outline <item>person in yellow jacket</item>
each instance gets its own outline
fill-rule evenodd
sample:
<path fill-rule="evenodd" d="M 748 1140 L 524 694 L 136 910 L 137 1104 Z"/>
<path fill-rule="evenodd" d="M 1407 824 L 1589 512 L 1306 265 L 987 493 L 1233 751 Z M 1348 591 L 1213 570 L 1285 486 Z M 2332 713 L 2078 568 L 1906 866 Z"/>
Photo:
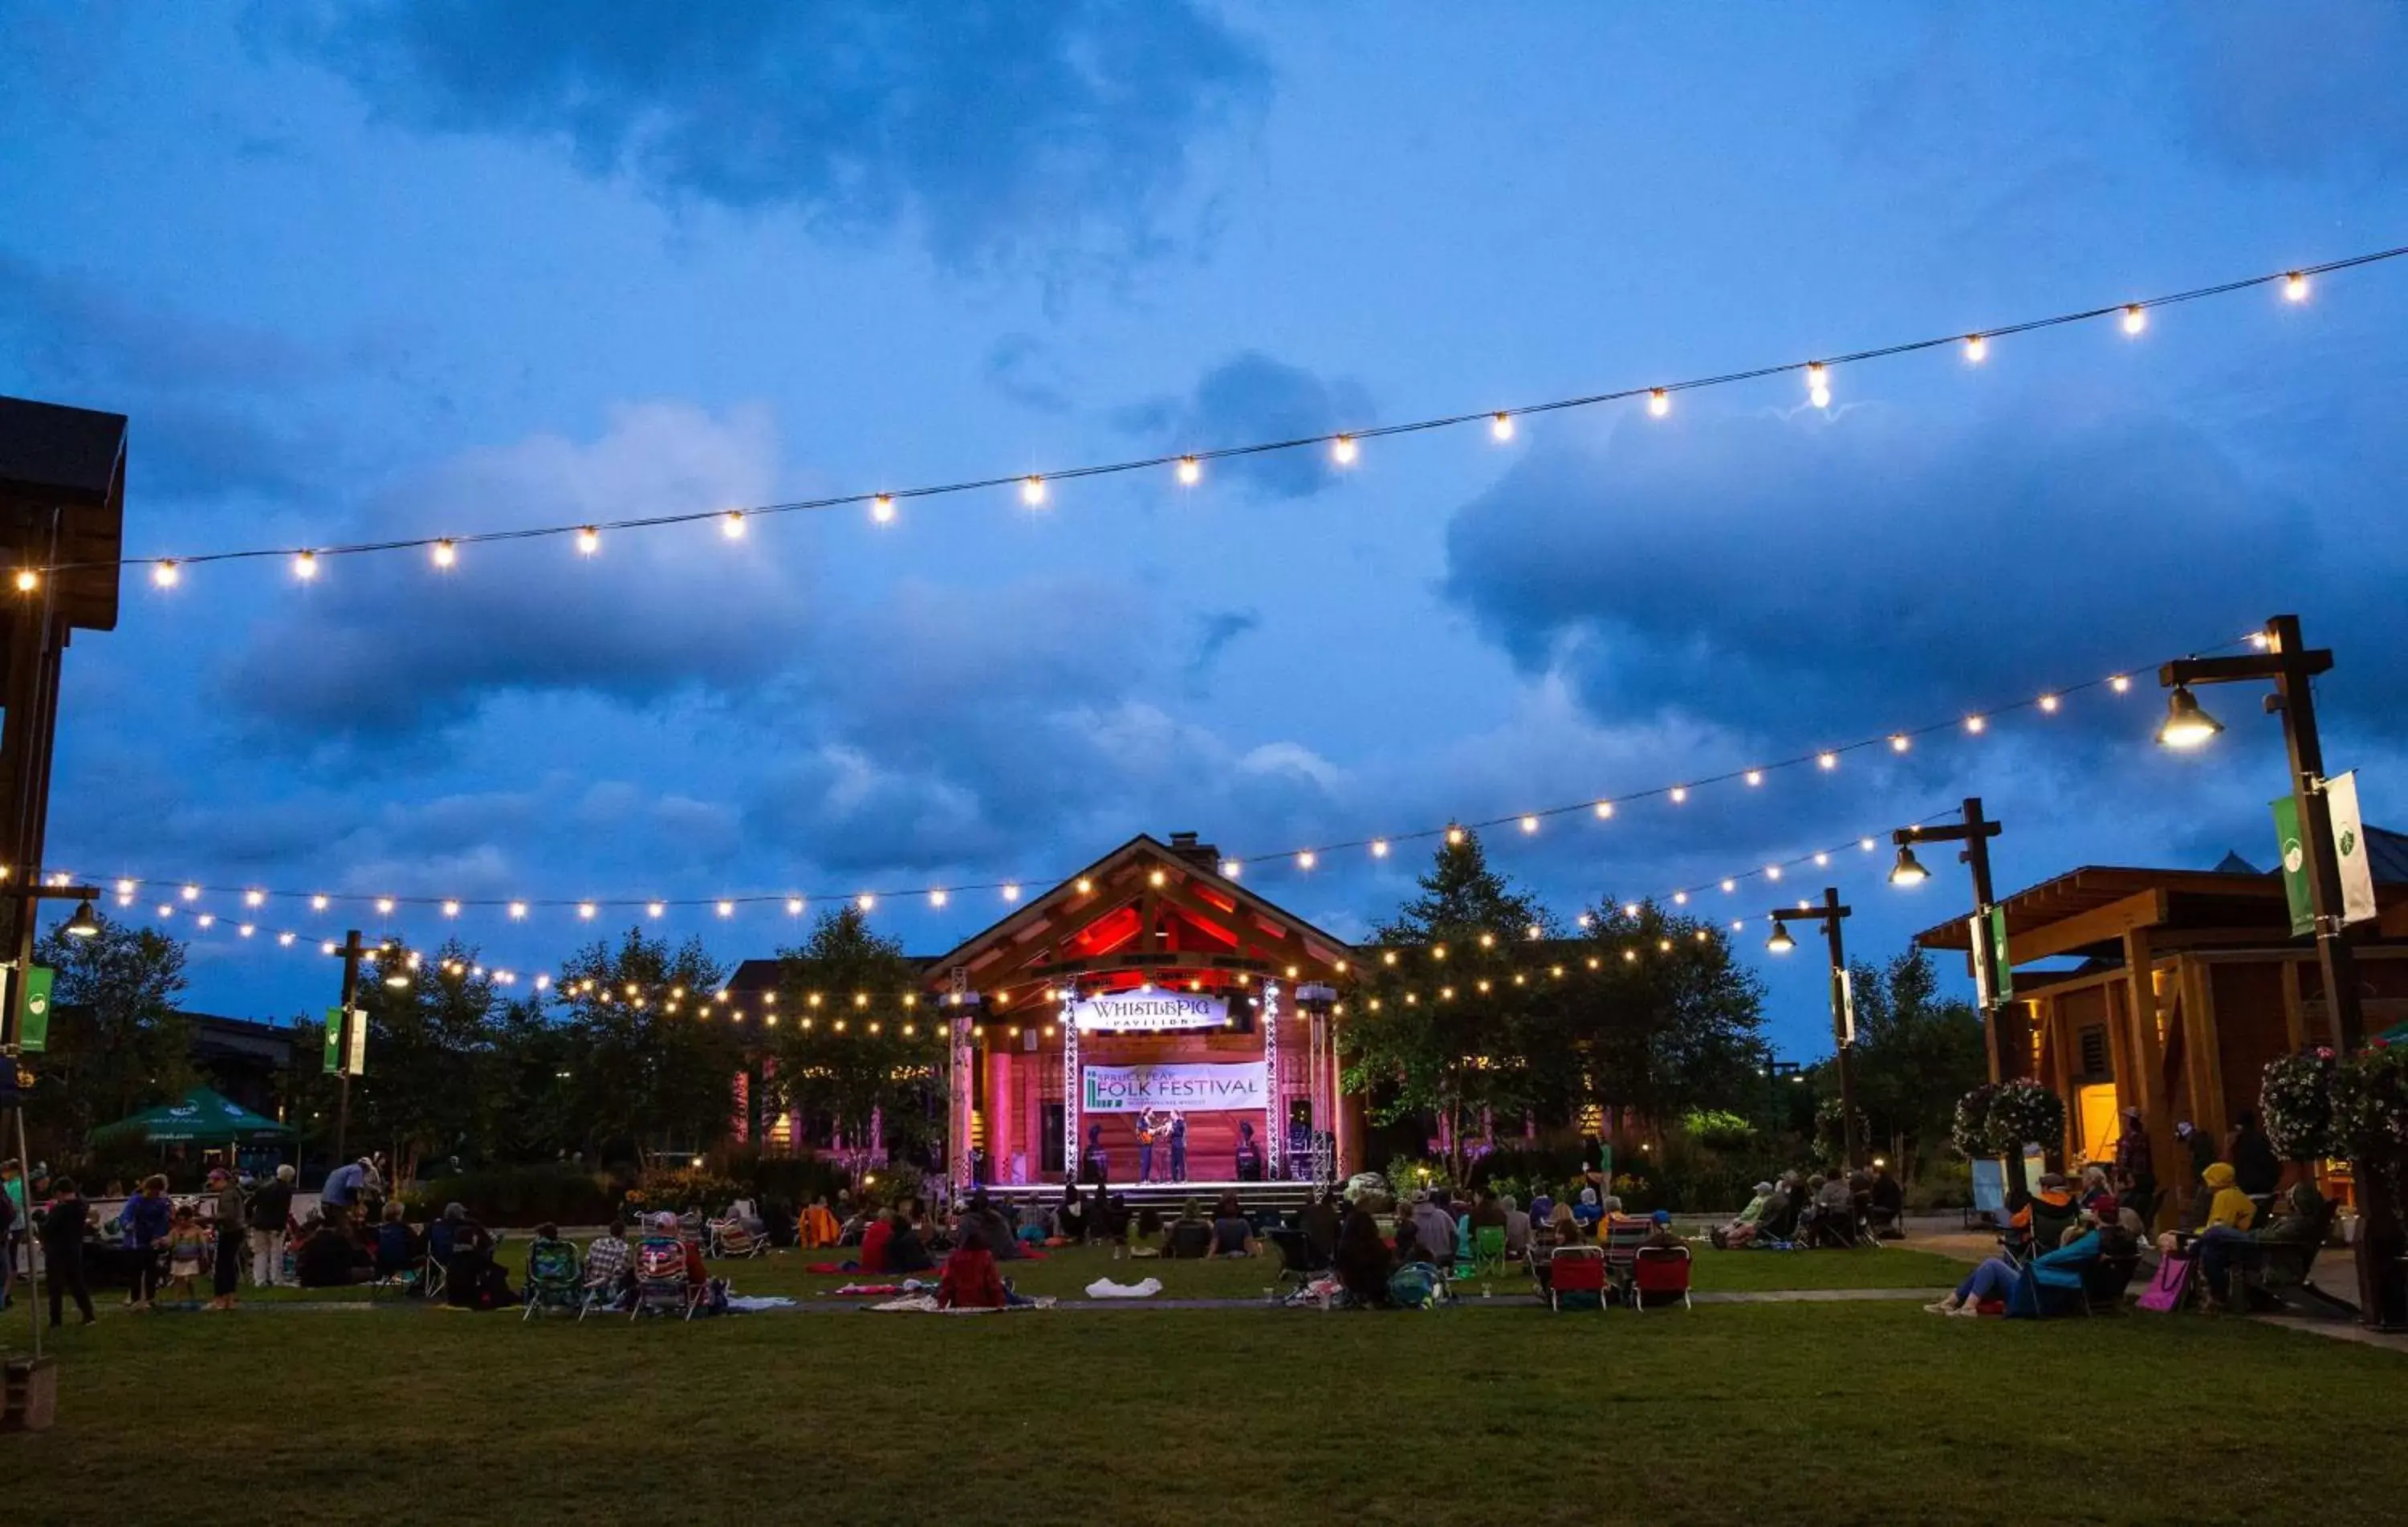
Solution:
<path fill-rule="evenodd" d="M 2249 1232 L 2257 1213 L 2256 1203 L 2237 1187 L 2235 1168 L 2219 1160 L 2207 1166 L 2201 1174 L 2206 1210 L 2197 1248 L 2199 1275 L 2210 1308 L 2217 1307 L 2228 1296 L 2226 1281 L 2236 1246 L 2255 1247 Z"/>

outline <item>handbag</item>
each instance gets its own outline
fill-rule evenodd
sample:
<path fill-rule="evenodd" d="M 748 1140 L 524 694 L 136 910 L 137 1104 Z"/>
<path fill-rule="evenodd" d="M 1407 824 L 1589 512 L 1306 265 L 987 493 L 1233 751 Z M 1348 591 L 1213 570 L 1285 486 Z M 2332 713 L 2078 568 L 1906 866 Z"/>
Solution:
<path fill-rule="evenodd" d="M 2178 1311 L 2186 1302 L 2194 1256 L 2167 1253 L 2161 1259 L 2150 1285 L 2137 1301 L 2139 1308 L 2163 1313 Z"/>

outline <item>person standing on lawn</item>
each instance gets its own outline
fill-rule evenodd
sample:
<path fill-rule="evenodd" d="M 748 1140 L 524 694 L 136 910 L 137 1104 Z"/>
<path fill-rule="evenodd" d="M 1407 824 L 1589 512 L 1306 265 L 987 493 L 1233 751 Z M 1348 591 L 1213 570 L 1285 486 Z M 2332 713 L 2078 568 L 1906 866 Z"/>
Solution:
<path fill-rule="evenodd" d="M 39 1232 L 49 1287 L 50 1324 L 54 1330 L 62 1324 L 63 1299 L 72 1296 L 84 1324 L 92 1324 L 95 1317 L 85 1273 L 84 1241 L 91 1210 L 71 1178 L 62 1178 L 54 1186 L 52 1202 L 41 1219 Z"/>
<path fill-rule="evenodd" d="M 262 1183 L 252 1195 L 246 1213 L 252 1268 L 252 1282 L 255 1288 L 274 1287 L 281 1283 L 284 1247 L 290 1225 L 295 1170 L 291 1164 L 281 1164 L 272 1177 Z"/>
<path fill-rule="evenodd" d="M 248 1229 L 245 1203 L 239 1185 L 232 1173 L 222 1167 L 211 1170 L 207 1180 L 215 1196 L 214 1246 L 212 1270 L 212 1299 L 207 1307 L 214 1312 L 235 1308 Z"/>
<path fill-rule="evenodd" d="M 167 1198 L 167 1181 L 164 1175 L 155 1175 L 144 1180 L 137 1194 L 127 1201 L 118 1218 L 125 1232 L 124 1244 L 131 1258 L 132 1278 L 127 1304 L 129 1307 L 147 1311 L 152 1307 L 162 1271 L 161 1259 L 172 1222 L 172 1207 Z"/>

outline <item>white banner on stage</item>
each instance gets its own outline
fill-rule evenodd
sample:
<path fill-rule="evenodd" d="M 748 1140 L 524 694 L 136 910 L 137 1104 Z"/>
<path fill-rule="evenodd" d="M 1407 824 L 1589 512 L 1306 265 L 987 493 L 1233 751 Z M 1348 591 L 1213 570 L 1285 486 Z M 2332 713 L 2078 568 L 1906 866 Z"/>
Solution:
<path fill-rule="evenodd" d="M 1139 1112 L 1148 1108 L 1193 1110 L 1258 1110 L 1264 1107 L 1268 1090 L 1266 1066 L 1260 1061 L 1235 1063 L 1175 1063 L 1121 1066 L 1083 1066 L 1081 1110 L 1087 1113 Z"/>

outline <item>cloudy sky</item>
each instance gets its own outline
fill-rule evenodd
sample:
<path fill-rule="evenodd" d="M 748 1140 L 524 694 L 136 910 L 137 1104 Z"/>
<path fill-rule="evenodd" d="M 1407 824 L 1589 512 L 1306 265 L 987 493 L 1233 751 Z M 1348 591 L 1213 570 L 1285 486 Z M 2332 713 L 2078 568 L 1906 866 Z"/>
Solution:
<path fill-rule="evenodd" d="M 1530 6 L 534 4 L 63 6 L 0 0 L 0 390 L 129 413 L 128 553 L 144 556 L 577 523 L 1010 475 L 1542 401 L 1985 327 L 2408 243 L 2408 14 L 2386 4 L 2275 7 L 1884 6 L 1662 11 Z M 70 652 L 50 861 L 87 877 L 308 891 L 488 898 L 835 896 L 1061 876 L 1135 832 L 1190 829 L 1247 857 L 1637 793 L 1989 708 L 2227 641 L 2284 610 L 2339 655 L 2324 690 L 2334 764 L 2362 768 L 2371 817 L 2401 822 L 2406 261 L 2324 278 L 2302 305 L 2265 289 L 2157 311 L 2138 339 L 2108 321 L 1836 370 L 1827 411 L 1792 376 L 1681 396 L 1665 420 L 1626 404 L 1369 442 L 1351 469 L 1309 452 L 1055 485 L 1035 511 L 1006 489 L 907 503 L 890 527 L 856 509 L 614 536 L 589 561 L 560 540 L 336 562 L 306 587 L 278 560 L 196 568 L 171 592 L 129 577 L 122 625 Z M 2234 734 L 2196 758 L 2148 745 L 2159 701 L 2150 682 L 1916 746 L 1492 836 L 1498 860 L 1562 908 L 1695 885 L 1884 829 L 1978 792 L 2002 820 L 2002 887 L 2089 863 L 2268 861 L 2280 741 L 2249 695 L 2210 696 Z M 331 1001 L 326 960 L 233 936 L 234 898 L 205 898 L 226 920 L 195 936 L 195 1006 L 265 1016 Z M 1340 932 L 1360 932 L 1403 895 L 1419 850 L 1249 869 L 1259 889 Z M 1884 957 L 1959 905 L 1953 873 L 1909 898 L 1865 855 L 1836 864 L 1857 950 Z M 538 970 L 599 925 L 470 913 L 460 924 L 494 964 Z M 880 921 L 933 953 L 1002 910 L 991 892 L 882 900 Z M 1777 1039 L 1798 1055 L 1828 1044 L 1820 981 L 1805 962 L 1768 968 Z M 779 907 L 666 917 L 729 958 L 771 951 L 796 926 Z M 280 900 L 268 926 L 440 935 L 436 915 L 343 917 Z M 1792 877 L 1708 903 L 1737 916 L 1820 886 Z"/>

